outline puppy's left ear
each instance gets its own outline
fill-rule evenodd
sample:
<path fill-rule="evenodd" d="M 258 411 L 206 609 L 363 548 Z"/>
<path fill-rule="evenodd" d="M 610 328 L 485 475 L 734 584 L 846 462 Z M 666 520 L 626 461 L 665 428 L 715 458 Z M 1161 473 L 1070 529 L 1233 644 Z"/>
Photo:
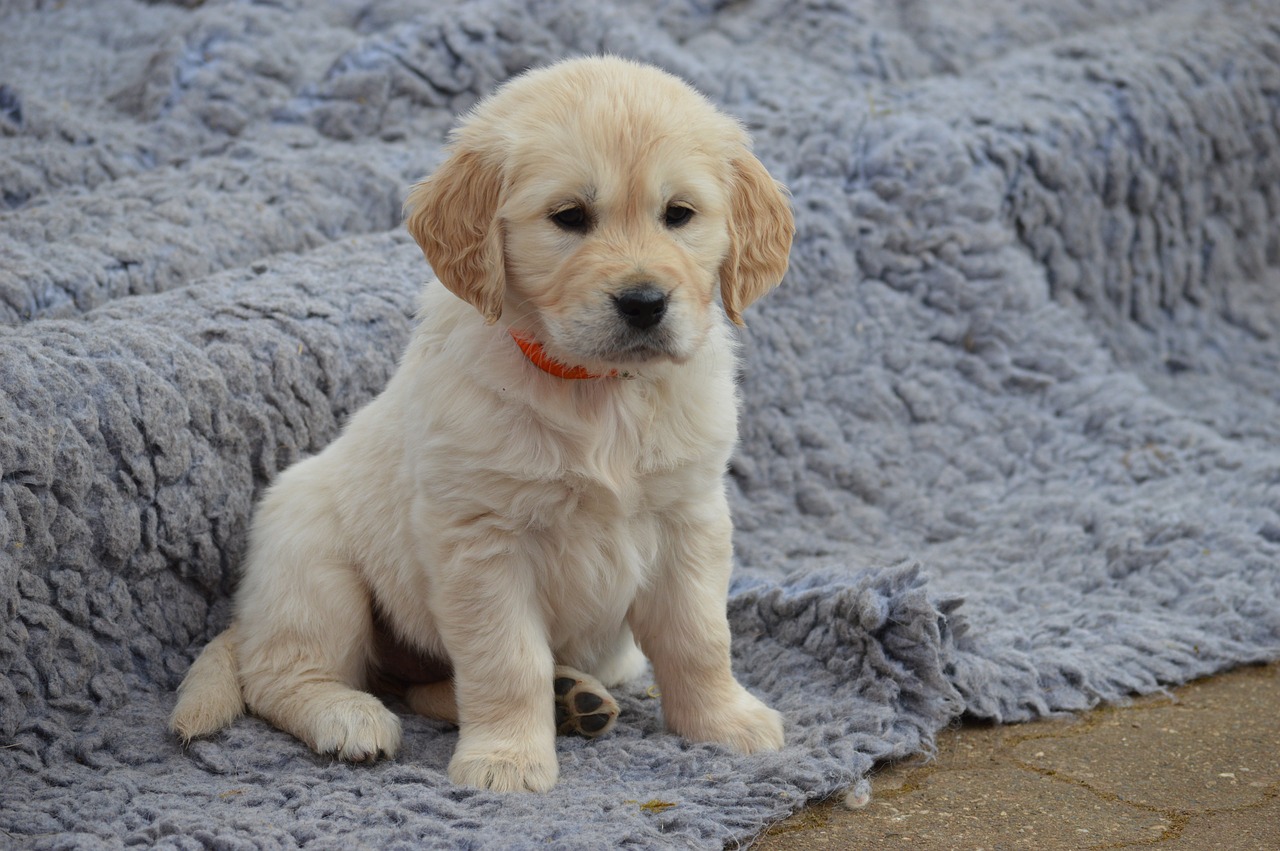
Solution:
<path fill-rule="evenodd" d="M 786 189 L 771 177 L 759 160 L 747 151 L 732 162 L 733 176 L 729 215 L 730 249 L 720 271 L 722 302 L 727 315 L 735 324 L 742 325 L 741 311 L 781 282 L 788 266 L 788 257 L 795 229 Z"/>
<path fill-rule="evenodd" d="M 405 203 L 406 227 L 418 243 L 435 273 L 446 288 L 475 307 L 490 325 L 501 316 L 506 281 L 503 232 L 497 214 L 502 188 L 502 176 L 498 168 L 485 162 L 481 153 L 467 149 L 456 149 L 436 171 L 413 188 Z"/>

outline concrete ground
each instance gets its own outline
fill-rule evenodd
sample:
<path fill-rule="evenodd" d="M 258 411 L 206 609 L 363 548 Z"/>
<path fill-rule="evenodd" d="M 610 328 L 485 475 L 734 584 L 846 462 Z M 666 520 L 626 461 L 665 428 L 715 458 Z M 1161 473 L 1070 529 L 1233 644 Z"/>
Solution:
<path fill-rule="evenodd" d="M 1141 848 L 1276 851 L 1280 848 L 1280 664 L 1244 668 L 1177 688 L 1171 695 L 1142 697 L 1126 707 L 1106 707 L 1078 716 L 1010 726 L 966 725 L 939 733 L 937 758 L 929 762 L 917 759 L 882 767 L 872 776 L 873 798 L 865 808 L 850 811 L 839 798 L 809 807 L 766 831 L 752 847 L 758 851 L 807 851 L 811 849 L 966 849 L 970 851 Z"/>

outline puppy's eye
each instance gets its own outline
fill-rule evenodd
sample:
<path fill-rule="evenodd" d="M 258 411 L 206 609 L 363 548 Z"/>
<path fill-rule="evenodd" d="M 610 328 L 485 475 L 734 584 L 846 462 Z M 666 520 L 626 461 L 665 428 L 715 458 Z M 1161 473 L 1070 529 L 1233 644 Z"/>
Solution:
<path fill-rule="evenodd" d="M 689 222 L 694 214 L 693 208 L 678 204 L 672 204 L 666 208 L 664 216 L 665 224 L 670 228 L 676 228 L 681 227 Z"/>
<path fill-rule="evenodd" d="M 575 232 L 584 232 L 590 227 L 590 219 L 584 207 L 574 205 L 552 213 L 550 217 L 553 223 L 563 230 Z"/>

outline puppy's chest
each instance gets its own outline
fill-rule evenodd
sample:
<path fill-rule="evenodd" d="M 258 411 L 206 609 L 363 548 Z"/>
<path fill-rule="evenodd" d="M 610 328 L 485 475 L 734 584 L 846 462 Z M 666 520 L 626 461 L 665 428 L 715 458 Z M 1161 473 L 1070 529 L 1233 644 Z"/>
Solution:
<path fill-rule="evenodd" d="M 533 549 L 542 556 L 535 568 L 547 623 L 555 647 L 604 630 L 615 629 L 638 589 L 649 582 L 658 567 L 663 524 L 671 507 L 665 498 L 652 499 L 648 491 L 655 485 L 644 477 L 606 487 L 597 481 L 568 476 L 560 484 L 559 510 L 539 518 L 546 523 L 533 525 L 528 532 L 538 543 Z"/>
<path fill-rule="evenodd" d="M 664 526 L 677 525 L 682 504 L 715 484 L 720 474 L 715 462 L 716 450 L 709 437 L 689 444 L 665 428 L 643 430 L 619 430 L 597 443 L 580 442 L 565 454 L 566 463 L 561 476 L 549 490 L 556 495 L 540 503 L 544 510 L 530 525 L 531 532 L 556 546 L 559 556 L 547 565 L 550 582 L 564 581 L 582 586 L 629 588 L 644 582 L 658 558 L 659 541 Z"/>
<path fill-rule="evenodd" d="M 561 537 L 582 537 L 586 535 L 604 535 L 615 541 L 649 538 L 648 527 L 670 514 L 686 496 L 707 478 L 701 467 L 693 463 L 658 464 L 655 456 L 615 452 L 585 459 L 582 463 L 570 465 L 547 492 L 556 494 L 541 504 L 547 511 L 532 519 L 530 529 L 539 529 Z"/>
<path fill-rule="evenodd" d="M 735 418 L 703 417 L 681 405 L 665 404 L 660 400 L 646 399 L 641 402 L 605 406 L 592 417 L 584 419 L 591 427 L 569 434 L 552 432 L 546 436 L 556 443 L 565 477 L 581 490 L 603 491 L 613 495 L 624 510 L 629 507 L 659 508 L 691 473 L 716 464 L 719 457 L 726 460 L 736 437 Z"/>

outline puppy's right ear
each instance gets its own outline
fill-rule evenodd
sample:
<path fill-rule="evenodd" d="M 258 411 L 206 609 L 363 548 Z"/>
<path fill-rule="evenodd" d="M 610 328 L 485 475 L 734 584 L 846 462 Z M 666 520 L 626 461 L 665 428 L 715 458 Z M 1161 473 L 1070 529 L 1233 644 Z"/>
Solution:
<path fill-rule="evenodd" d="M 446 288 L 475 307 L 490 325 L 501 316 L 505 286 L 505 262 L 502 228 L 496 216 L 503 184 L 500 169 L 483 161 L 482 155 L 476 151 L 456 149 L 435 172 L 412 189 L 405 203 L 406 227 L 418 243 L 437 276 Z"/>

